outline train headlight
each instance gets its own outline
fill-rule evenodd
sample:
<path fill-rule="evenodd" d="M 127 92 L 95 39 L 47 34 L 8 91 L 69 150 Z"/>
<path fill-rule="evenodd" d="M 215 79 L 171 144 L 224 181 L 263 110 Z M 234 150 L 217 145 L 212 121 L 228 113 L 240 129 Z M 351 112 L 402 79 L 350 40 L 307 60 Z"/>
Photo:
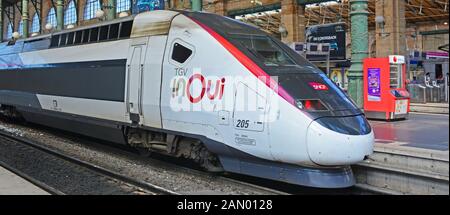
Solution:
<path fill-rule="evenodd" d="M 307 111 L 328 111 L 328 109 L 320 100 L 316 99 L 306 100 L 305 100 L 300 99 L 296 100 L 296 105 L 299 109 Z"/>
<path fill-rule="evenodd" d="M 302 100 L 296 100 L 296 105 L 299 109 L 303 109 L 304 108 Z"/>

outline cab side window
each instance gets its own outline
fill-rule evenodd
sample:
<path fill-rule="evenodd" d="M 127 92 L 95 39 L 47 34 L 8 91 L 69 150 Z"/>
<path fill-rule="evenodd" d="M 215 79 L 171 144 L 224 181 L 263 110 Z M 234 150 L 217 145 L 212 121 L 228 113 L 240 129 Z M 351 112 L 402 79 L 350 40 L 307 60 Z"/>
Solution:
<path fill-rule="evenodd" d="M 184 64 L 191 56 L 193 53 L 193 51 L 185 46 L 179 43 L 174 43 L 172 53 L 172 57 L 171 55 L 172 60 L 180 64 Z"/>

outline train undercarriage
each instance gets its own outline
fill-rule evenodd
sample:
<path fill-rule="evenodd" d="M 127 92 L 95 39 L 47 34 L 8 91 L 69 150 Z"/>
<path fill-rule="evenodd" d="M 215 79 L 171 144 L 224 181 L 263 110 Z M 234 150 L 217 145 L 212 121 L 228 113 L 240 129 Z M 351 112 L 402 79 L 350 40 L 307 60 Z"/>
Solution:
<path fill-rule="evenodd" d="M 208 150 L 200 140 L 192 138 L 169 134 L 161 132 L 157 132 L 133 128 L 129 128 L 125 133 L 129 145 L 139 150 L 143 155 L 150 155 L 150 153 L 155 152 L 171 156 L 178 158 L 182 158 L 191 160 L 198 164 L 203 168 L 211 172 L 222 172 L 224 171 L 217 156 L 210 152 Z"/>
<path fill-rule="evenodd" d="M 192 138 L 160 132 L 146 130 L 139 128 L 132 128 L 124 125 L 122 128 L 125 141 L 128 145 L 136 149 L 144 156 L 151 156 L 152 153 L 157 153 L 177 158 L 181 158 L 191 160 L 196 163 L 201 167 L 210 172 L 223 172 L 224 170 L 217 156 L 209 151 L 200 140 Z M 0 115 L 2 115 L 8 119 L 18 121 L 24 120 L 24 118 L 20 112 L 13 106 L 2 105 L 0 108 Z M 103 138 L 96 136 L 96 138 L 104 139 Z M 71 131 L 70 129 L 61 129 Z"/>

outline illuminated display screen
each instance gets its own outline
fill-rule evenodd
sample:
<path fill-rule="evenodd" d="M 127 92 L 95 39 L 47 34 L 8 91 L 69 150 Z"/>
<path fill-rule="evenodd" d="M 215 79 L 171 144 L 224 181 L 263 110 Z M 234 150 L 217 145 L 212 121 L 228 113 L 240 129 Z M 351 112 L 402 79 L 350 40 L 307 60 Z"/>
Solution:
<path fill-rule="evenodd" d="M 164 0 L 134 0 L 132 1 L 133 5 L 133 14 L 136 14 L 148 11 L 158 10 L 162 10 L 166 7 L 165 6 Z"/>
<path fill-rule="evenodd" d="M 313 43 L 326 43 L 330 44 L 328 48 L 330 52 L 330 60 L 341 60 L 346 59 L 346 34 L 347 28 L 345 23 L 330 23 L 332 24 L 327 24 L 310 26 L 307 28 L 305 33 L 306 38 L 306 42 Z M 307 55 L 308 60 L 324 60 L 324 56 L 316 55 Z"/>
<path fill-rule="evenodd" d="M 298 51 L 304 51 L 304 45 L 302 44 L 298 44 L 295 46 L 295 50 Z"/>

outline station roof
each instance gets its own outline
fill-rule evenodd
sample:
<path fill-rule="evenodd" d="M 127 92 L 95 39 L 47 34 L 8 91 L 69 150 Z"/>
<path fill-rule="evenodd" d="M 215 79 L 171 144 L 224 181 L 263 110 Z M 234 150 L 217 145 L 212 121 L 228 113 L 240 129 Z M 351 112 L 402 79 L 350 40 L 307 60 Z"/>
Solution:
<path fill-rule="evenodd" d="M 21 0 L 0 0 L 1 1 L 5 4 L 2 6 L 8 6 L 16 3 L 20 1 Z"/>
<path fill-rule="evenodd" d="M 429 22 L 442 23 L 449 20 L 449 1 L 445 0 L 405 0 L 405 13 L 407 25 L 422 22 Z M 349 0 L 341 0 L 340 2 L 336 1 L 333 1 L 320 4 L 311 4 L 306 7 L 305 15 L 307 22 L 307 26 L 339 22 L 345 22 L 349 25 Z M 255 11 L 255 13 L 246 15 L 239 18 L 243 21 L 253 24 L 271 33 L 278 34 L 279 26 L 281 22 L 280 6 L 275 4 L 271 7 L 265 7 L 273 9 L 270 11 Z M 369 5 L 368 9 L 369 13 L 369 26 L 375 27 L 375 0 L 369 0 Z M 232 14 L 237 15 L 242 15 L 244 14 L 235 13 L 238 11 L 232 11 Z M 244 11 L 250 11 L 252 10 L 246 9 Z"/>
<path fill-rule="evenodd" d="M 449 0 L 404 0 L 406 4 L 406 20 L 407 24 L 411 24 L 421 22 L 446 22 L 449 18 Z M 308 4 L 306 10 L 305 15 L 307 22 L 307 26 L 321 24 L 340 22 L 345 22 L 349 25 L 349 0 L 340 0 L 338 1 L 332 1 L 321 3 Z M 231 11 L 227 11 L 231 14 L 238 16 L 246 14 L 246 15 L 239 18 L 243 21 L 257 26 L 270 33 L 279 34 L 279 28 L 281 21 L 281 15 L 280 13 L 281 3 L 280 2 L 270 5 L 260 6 L 260 9 L 272 9 L 269 11 L 264 11 L 252 10 L 253 8 L 243 8 L 239 10 Z M 369 26 L 375 26 L 375 0 L 369 0 Z M 0 0 L 4 2 L 4 7 L 22 1 L 20 0 Z M 305 0 L 305 2 L 321 2 L 321 0 Z M 247 14 L 253 11 L 252 14 Z"/>

